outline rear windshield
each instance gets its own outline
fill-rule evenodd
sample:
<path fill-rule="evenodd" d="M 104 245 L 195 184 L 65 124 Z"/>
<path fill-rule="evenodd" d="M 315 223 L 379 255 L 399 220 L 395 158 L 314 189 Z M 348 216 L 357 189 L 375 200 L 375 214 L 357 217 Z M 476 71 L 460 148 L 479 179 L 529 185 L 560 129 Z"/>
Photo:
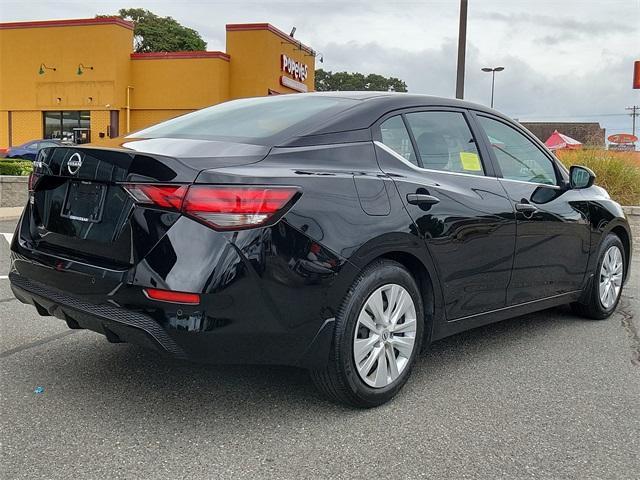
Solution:
<path fill-rule="evenodd" d="M 242 99 L 223 103 L 175 118 L 134 133 L 130 137 L 145 138 L 184 138 L 241 141 L 247 143 L 265 144 L 270 140 L 280 137 L 284 138 L 298 134 L 330 118 L 338 112 L 357 104 L 358 100 L 332 97 L 324 97 L 299 94 L 288 95 Z"/>

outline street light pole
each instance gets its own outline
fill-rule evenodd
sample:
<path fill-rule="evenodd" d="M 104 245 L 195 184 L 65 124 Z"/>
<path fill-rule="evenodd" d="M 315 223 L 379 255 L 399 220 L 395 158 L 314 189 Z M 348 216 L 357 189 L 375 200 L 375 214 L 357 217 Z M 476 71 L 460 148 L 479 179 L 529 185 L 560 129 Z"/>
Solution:
<path fill-rule="evenodd" d="M 504 67 L 499 66 L 501 67 L 490 68 L 488 67 L 482 68 L 482 71 L 487 72 L 491 72 L 492 74 L 491 98 L 491 108 L 495 107 L 494 106 L 494 100 L 495 78 L 495 72 L 499 72 L 504 70 Z"/>
<path fill-rule="evenodd" d="M 467 15 L 468 0 L 460 0 L 460 7 L 459 31 L 458 46 L 457 67 L 456 88 L 456 99 L 464 99 L 464 85 L 465 67 L 466 45 Z"/>

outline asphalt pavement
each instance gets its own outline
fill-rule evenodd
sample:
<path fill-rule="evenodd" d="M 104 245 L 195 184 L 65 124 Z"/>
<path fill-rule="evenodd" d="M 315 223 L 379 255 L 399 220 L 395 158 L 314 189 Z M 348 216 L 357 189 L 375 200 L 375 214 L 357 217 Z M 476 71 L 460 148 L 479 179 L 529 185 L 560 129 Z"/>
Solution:
<path fill-rule="evenodd" d="M 319 397 L 305 372 L 294 368 L 242 366 L 232 367 L 201 366 L 164 358 L 136 346 L 110 343 L 93 332 L 68 330 L 62 320 L 38 316 L 33 308 L 14 300 L 6 276 L 9 264 L 7 241 L 0 237 L 0 475 L 1 479 L 200 478 L 240 479 L 289 478 L 429 478 L 464 479 L 469 478 L 640 479 L 640 249 L 636 249 L 631 278 L 617 313 L 606 322 L 578 319 L 566 308 L 548 310 L 466 332 L 439 342 L 420 358 L 409 382 L 394 402 L 376 409 L 364 411 L 335 406 Z M 15 222 L 0 222 L 0 232 L 12 233 Z"/>

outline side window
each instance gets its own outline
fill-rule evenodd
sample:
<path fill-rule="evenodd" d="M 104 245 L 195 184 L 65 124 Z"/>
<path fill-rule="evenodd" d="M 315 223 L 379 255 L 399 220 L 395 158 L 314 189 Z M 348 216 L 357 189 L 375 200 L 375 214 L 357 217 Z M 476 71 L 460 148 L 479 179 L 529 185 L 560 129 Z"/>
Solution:
<path fill-rule="evenodd" d="M 417 166 L 418 164 L 414 150 L 407 130 L 401 116 L 397 115 L 386 120 L 380 125 L 382 139 L 382 143 L 390 148 L 410 162 Z"/>
<path fill-rule="evenodd" d="M 513 128 L 503 123 L 484 116 L 477 116 L 479 122 L 486 133 L 491 144 L 504 178 L 515 180 L 553 185 L 557 184 L 556 172 L 550 159 L 528 138 Z"/>
<path fill-rule="evenodd" d="M 458 112 L 429 111 L 412 113 L 406 115 L 407 120 L 414 137 L 423 168 L 480 175 L 484 175 L 484 169 L 471 131 L 462 113 Z"/>
<path fill-rule="evenodd" d="M 29 150 L 33 150 L 34 151 L 39 149 L 39 143 L 38 145 L 37 141 L 26 146 L 25 149 Z"/>

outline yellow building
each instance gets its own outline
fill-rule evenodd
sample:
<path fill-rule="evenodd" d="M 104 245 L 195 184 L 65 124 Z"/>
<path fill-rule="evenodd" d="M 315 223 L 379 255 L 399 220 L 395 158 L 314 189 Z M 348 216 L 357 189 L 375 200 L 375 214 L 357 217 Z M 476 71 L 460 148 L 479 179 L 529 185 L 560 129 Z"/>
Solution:
<path fill-rule="evenodd" d="M 133 53 L 133 24 L 117 17 L 86 19 L 0 23 L 0 148 L 20 144 L 33 139 L 50 138 L 96 143 L 190 111 L 234 98 L 311 91 L 314 84 L 314 51 L 268 23 L 226 25 L 226 52 L 213 51 L 142 53 Z"/>

